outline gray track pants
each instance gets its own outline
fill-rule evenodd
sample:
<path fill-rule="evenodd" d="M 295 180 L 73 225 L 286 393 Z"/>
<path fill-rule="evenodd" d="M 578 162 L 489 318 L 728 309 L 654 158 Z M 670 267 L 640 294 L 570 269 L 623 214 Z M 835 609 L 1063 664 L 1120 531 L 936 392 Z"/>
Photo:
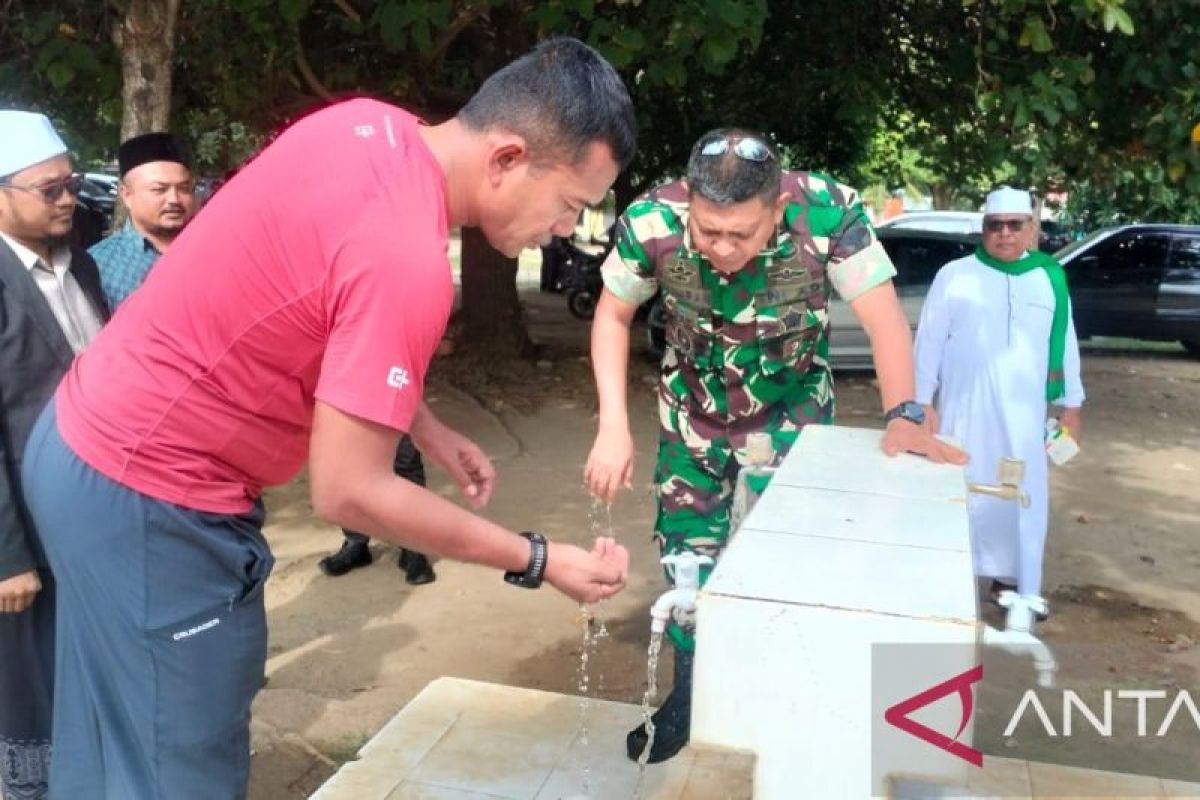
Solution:
<path fill-rule="evenodd" d="M 80 460 L 59 437 L 51 402 L 31 435 L 22 469 L 26 495 L 58 584 L 55 692 L 50 785 L 51 798 L 134 800 L 220 800 L 244 797 L 248 778 L 250 704 L 263 681 L 267 635 L 262 589 L 274 562 L 260 530 L 264 516 L 261 505 L 242 517 L 197 512 L 146 497 L 108 479 Z"/>

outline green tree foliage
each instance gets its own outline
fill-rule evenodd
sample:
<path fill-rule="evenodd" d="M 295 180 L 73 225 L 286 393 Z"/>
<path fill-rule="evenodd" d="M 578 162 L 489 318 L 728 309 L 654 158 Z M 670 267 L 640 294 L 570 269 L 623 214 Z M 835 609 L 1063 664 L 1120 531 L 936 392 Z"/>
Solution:
<path fill-rule="evenodd" d="M 914 116 L 905 139 L 950 186 L 970 191 L 994 175 L 1041 189 L 1069 189 L 1083 181 L 1095 188 L 1116 181 L 1164 179 L 1181 193 L 1200 193 L 1200 154 L 1189 133 L 1200 118 L 1200 4 L 1193 0 L 1165 4 L 1152 0 L 945 0 L 938 2 L 909 1 L 899 4 L 888 20 L 893 36 L 911 49 L 911 57 L 889 76 L 898 105 Z"/>
<path fill-rule="evenodd" d="M 1051 189 L 1084 180 L 1096 185 L 1117 174 L 1157 175 L 1187 191 L 1200 193 L 1200 155 L 1189 134 L 1200 118 L 1200 2 L 1190 0 L 847 0 L 833 14 L 828 4 L 805 0 L 594 0 L 189 0 L 183 4 L 175 68 L 176 128 L 191 132 L 215 167 L 229 166 L 266 134 L 316 101 L 359 91 L 386 96 L 436 119 L 452 113 L 484 76 L 547 34 L 566 33 L 584 38 L 605 53 L 627 76 L 639 108 L 643 150 L 626 186 L 629 192 L 683 165 L 690 142 L 707 128 L 735 122 L 771 131 L 803 163 L 842 174 L 876 174 L 915 168 L 933 173 L 937 182 L 975 194 L 998 177 Z M 111 149 L 119 116 L 119 62 L 110 34 L 114 17 L 123 14 L 128 0 L 0 0 L 0 102 L 49 109 L 87 154 Z M 901 135 L 888 167 L 876 133 Z"/>
<path fill-rule="evenodd" d="M 802 0 L 183 0 L 173 64 L 172 128 L 191 137 L 203 170 L 218 173 L 240 162 L 283 124 L 320 102 L 360 92 L 385 97 L 436 121 L 452 115 L 484 77 L 549 34 L 573 34 L 598 48 L 623 72 L 637 105 L 641 130 L 639 156 L 617 185 L 621 205 L 653 181 L 680 170 L 696 137 L 709 128 L 734 124 L 770 131 L 797 166 L 820 169 L 853 181 L 920 187 L 941 205 L 974 205 L 996 181 L 1103 198 L 1128 215 L 1184 219 L 1200 189 L 1200 147 L 1193 136 L 1200 109 L 1200 0 L 846 0 L 838 4 Z M 111 31 L 135 0 L 0 0 L 0 104 L 47 110 L 84 157 L 111 155 L 119 138 L 121 63 Z"/>
<path fill-rule="evenodd" d="M 121 79 L 120 60 L 109 35 L 116 10 L 107 5 L 83 0 L 58 0 L 46 3 L 0 0 L 0 105 L 43 111 L 55 119 L 78 154 L 88 160 L 111 152 L 121 124 Z"/>

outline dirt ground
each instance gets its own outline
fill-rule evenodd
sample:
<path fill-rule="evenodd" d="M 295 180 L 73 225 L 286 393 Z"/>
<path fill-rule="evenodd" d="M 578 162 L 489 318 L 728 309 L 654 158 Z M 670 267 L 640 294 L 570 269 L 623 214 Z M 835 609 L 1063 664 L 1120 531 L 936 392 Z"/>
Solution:
<path fill-rule="evenodd" d="M 444 675 L 564 692 L 577 692 L 583 629 L 579 607 L 549 588 L 534 592 L 509 588 L 493 570 L 441 561 L 435 584 L 413 588 L 403 582 L 392 546 L 375 543 L 376 564 L 335 580 L 318 573 L 317 561 L 341 543 L 338 530 L 312 517 L 304 476 L 268 494 L 268 530 L 278 560 L 266 594 L 271 631 L 267 684 L 254 703 L 251 797 L 260 800 L 306 797 L 431 680 Z M 1200 362 L 1169 348 L 1153 350 L 1088 345 L 1085 354 L 1085 452 L 1067 467 L 1053 472 L 1052 514 L 1045 582 L 1054 613 L 1042 629 L 1048 641 L 1098 643 L 1100 656 L 1065 666 L 1067 677 L 1112 674 L 1155 677 L 1160 685 L 1195 685 L 1200 663 L 1200 552 L 1195 543 L 1200 528 Z M 592 503 L 582 486 L 582 466 L 594 435 L 594 397 L 586 354 L 586 326 L 567 316 L 562 296 L 526 294 L 531 335 L 546 347 L 543 360 L 488 379 L 470 372 L 469 360 L 455 355 L 436 364 L 428 398 L 445 420 L 477 440 L 495 461 L 501 480 L 487 516 L 513 529 L 535 529 L 580 545 L 609 530 L 631 549 L 633 566 L 627 591 L 596 609 L 610 633 L 591 657 L 590 690 L 597 697 L 636 703 L 644 688 L 648 606 L 663 585 L 650 535 L 653 507 L 648 483 L 655 433 L 652 365 L 635 357 L 631 378 L 630 411 L 638 448 L 637 489 L 624 493 L 609 511 Z M 838 375 L 839 424 L 876 428 L 879 398 L 869 376 Z M 445 477 L 431 469 L 431 489 L 453 496 Z"/>

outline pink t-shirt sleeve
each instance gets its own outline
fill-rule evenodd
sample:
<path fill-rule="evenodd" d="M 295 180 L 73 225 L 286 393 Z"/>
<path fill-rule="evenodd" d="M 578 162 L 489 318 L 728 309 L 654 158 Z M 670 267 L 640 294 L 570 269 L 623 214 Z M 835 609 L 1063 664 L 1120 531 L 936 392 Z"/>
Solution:
<path fill-rule="evenodd" d="M 401 246 L 398 236 L 380 235 L 380 227 L 359 226 L 365 233 L 343 244 L 334 259 L 325 290 L 329 332 L 315 397 L 343 412 L 401 431 L 407 431 L 421 401 L 428 365 L 442 336 L 453 302 L 454 291 L 443 238 L 417 235 Z"/>

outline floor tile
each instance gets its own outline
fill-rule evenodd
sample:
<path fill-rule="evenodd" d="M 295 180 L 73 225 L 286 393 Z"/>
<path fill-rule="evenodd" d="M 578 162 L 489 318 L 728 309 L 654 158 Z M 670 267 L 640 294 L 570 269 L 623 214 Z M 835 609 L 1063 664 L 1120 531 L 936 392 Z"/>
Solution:
<path fill-rule="evenodd" d="M 1152 798 L 1158 800 L 1166 795 L 1160 778 L 1107 772 L 1082 768 L 1033 762 L 1028 762 L 1034 800 L 1065 800 L 1069 798 Z"/>
<path fill-rule="evenodd" d="M 713 762 L 702 765 L 696 764 L 690 771 L 681 797 L 687 800 L 750 800 L 753 796 L 753 773 L 744 769 L 744 764 L 737 768 L 727 768 L 724 762 Z"/>
<path fill-rule="evenodd" d="M 981 800 L 996 798 L 1016 798 L 1020 800 L 1029 800 L 1032 795 L 1032 785 L 1027 761 L 997 757 L 987 755 L 984 759 L 983 769 L 971 769 L 968 773 L 968 794 Z"/>
<path fill-rule="evenodd" d="M 569 798 L 586 798 L 590 800 L 627 800 L 637 796 L 645 800 L 679 800 L 687 796 L 681 793 L 691 771 L 689 758 L 682 753 L 676 759 L 657 765 L 649 765 L 643 776 L 635 763 L 625 759 L 624 763 L 594 764 L 585 768 L 577 764 L 561 766 L 554 771 L 536 796 L 536 800 L 565 800 Z"/>
<path fill-rule="evenodd" d="M 569 742 L 559 737 L 547 737 L 534 732 L 523 734 L 508 732 L 520 729 L 513 726 L 495 729 L 455 725 L 418 764 L 412 774 L 411 780 L 449 788 L 521 798 L 533 798 L 564 754 Z"/>
<path fill-rule="evenodd" d="M 1192 800 L 1200 800 L 1200 783 L 1187 782 L 1165 779 L 1162 781 L 1165 792 L 1165 796 L 1169 798 L 1192 798 Z"/>
<path fill-rule="evenodd" d="M 453 722 L 407 722 L 399 725 L 394 718 L 359 751 L 360 759 L 371 759 L 386 763 L 402 778 L 421 760 L 452 727 Z"/>
<path fill-rule="evenodd" d="M 333 777 L 327 781 L 311 796 L 311 800 L 381 800 L 388 797 L 406 776 L 383 761 L 355 761 L 343 765 Z"/>
<path fill-rule="evenodd" d="M 391 794 L 387 795 L 386 800 L 518 800 L 501 795 L 487 794 L 413 782 L 406 782 L 394 790 Z"/>

